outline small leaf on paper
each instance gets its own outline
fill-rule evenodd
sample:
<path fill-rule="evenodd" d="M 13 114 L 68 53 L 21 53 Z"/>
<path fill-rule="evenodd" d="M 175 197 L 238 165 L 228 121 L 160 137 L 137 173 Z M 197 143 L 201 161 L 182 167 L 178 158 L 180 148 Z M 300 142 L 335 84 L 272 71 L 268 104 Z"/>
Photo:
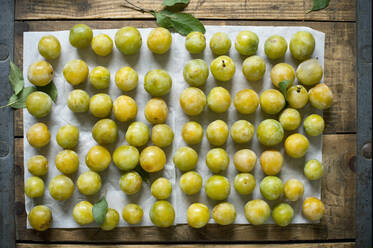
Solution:
<path fill-rule="evenodd" d="M 287 90 L 288 88 L 291 83 L 291 81 L 289 80 L 284 80 L 279 83 L 279 88 L 283 95 L 284 95 L 284 96 L 286 100 Z"/>
<path fill-rule="evenodd" d="M 18 95 L 22 90 L 24 86 L 24 81 L 22 73 L 18 67 L 11 61 L 10 62 L 10 67 L 9 80 L 15 95 Z"/>
<path fill-rule="evenodd" d="M 37 90 L 41 91 L 49 95 L 53 101 L 53 102 L 57 102 L 56 101 L 58 95 L 58 92 L 56 87 L 54 83 L 53 82 L 53 81 L 48 84 L 48 85 L 40 87 L 37 87 Z"/>
<path fill-rule="evenodd" d="M 92 213 L 95 221 L 99 226 L 103 225 L 105 221 L 105 216 L 107 211 L 108 205 L 106 200 L 105 197 L 103 197 L 97 202 L 93 205 Z"/>
<path fill-rule="evenodd" d="M 157 20 L 157 23 L 161 26 L 168 29 L 172 28 L 177 32 L 184 36 L 188 34 L 193 31 L 198 31 L 204 33 L 205 33 L 205 29 L 203 24 L 197 19 L 191 15 L 186 13 L 175 13 L 167 10 L 163 10 L 161 11 L 153 13 Z"/>
<path fill-rule="evenodd" d="M 136 166 L 134 170 L 140 175 L 145 183 L 149 184 L 149 173 L 145 171 L 142 167 L 138 165 L 139 166 Z"/>
<path fill-rule="evenodd" d="M 9 106 L 13 108 L 18 109 L 26 107 L 26 100 L 28 95 L 37 90 L 36 87 L 30 86 L 29 87 L 23 88 L 19 94 L 18 95 L 14 94 L 10 97 L 7 105 L 6 106 Z M 4 107 L 6 107 L 5 106 L 1 106 Z"/>
<path fill-rule="evenodd" d="M 182 4 L 187 5 L 189 2 L 189 0 L 163 0 L 163 3 L 162 4 L 169 7 L 173 6 L 177 4 Z"/>
<path fill-rule="evenodd" d="M 313 11 L 316 11 L 321 10 L 327 7 L 328 7 L 330 0 L 313 0 L 313 7 L 310 11 L 306 12 L 309 13 Z"/>

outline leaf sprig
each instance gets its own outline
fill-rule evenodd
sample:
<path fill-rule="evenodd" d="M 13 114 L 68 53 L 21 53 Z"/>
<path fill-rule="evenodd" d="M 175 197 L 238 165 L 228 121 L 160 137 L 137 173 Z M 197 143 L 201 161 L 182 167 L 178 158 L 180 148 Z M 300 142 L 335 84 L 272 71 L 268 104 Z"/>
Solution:
<path fill-rule="evenodd" d="M 93 205 L 92 212 L 95 222 L 100 226 L 102 226 L 103 225 L 105 221 L 105 217 L 107 212 L 108 206 L 108 204 L 105 198 L 106 197 L 103 197 L 97 202 Z"/>
<path fill-rule="evenodd" d="M 188 34 L 193 31 L 198 31 L 204 33 L 206 31 L 204 26 L 198 19 L 187 13 L 175 12 L 167 9 L 163 9 L 158 11 L 154 10 L 145 9 L 134 4 L 128 0 L 125 0 L 126 4 L 121 6 L 143 13 L 148 13 L 153 15 L 156 19 L 158 25 L 167 29 L 173 30 L 179 33 L 184 36 Z M 163 5 L 167 7 L 173 7 L 181 4 L 185 7 L 189 2 L 189 0 L 163 0 Z"/>
<path fill-rule="evenodd" d="M 55 103 L 57 98 L 58 93 L 57 89 L 54 83 L 52 81 L 50 84 L 41 87 L 33 86 L 24 87 L 24 79 L 21 70 L 10 60 L 10 68 L 9 79 L 11 86 L 13 90 L 13 95 L 9 97 L 8 104 L 1 106 L 0 105 L 0 109 L 6 107 L 11 107 L 17 109 L 26 108 L 26 99 L 32 92 L 37 91 L 42 91 L 49 95 Z"/>
<path fill-rule="evenodd" d="M 289 80 L 284 80 L 279 83 L 279 88 L 281 92 L 284 96 L 285 100 L 287 97 L 287 90 L 289 86 L 292 82 Z"/>
<path fill-rule="evenodd" d="M 313 11 L 316 11 L 321 10 L 327 7 L 328 7 L 330 0 L 313 0 L 313 8 L 306 13 L 309 13 Z"/>

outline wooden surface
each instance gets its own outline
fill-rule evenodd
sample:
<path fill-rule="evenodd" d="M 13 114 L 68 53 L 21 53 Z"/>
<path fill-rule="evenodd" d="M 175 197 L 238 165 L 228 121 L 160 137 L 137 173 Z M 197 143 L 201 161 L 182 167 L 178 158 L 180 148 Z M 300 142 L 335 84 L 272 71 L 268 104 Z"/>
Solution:
<path fill-rule="evenodd" d="M 355 244 L 351 242 L 345 242 L 341 243 L 333 243 L 313 244 L 307 243 L 309 244 L 276 244 L 276 247 L 283 248 L 351 248 L 355 247 Z M 172 245 L 115 245 L 97 245 L 93 247 L 98 248 L 167 248 L 171 247 L 176 248 L 192 248 L 197 246 L 195 245 L 176 245 L 172 244 Z M 198 248 L 271 248 L 275 245 L 271 244 L 255 244 L 249 245 L 245 244 L 245 245 L 240 244 L 234 245 L 231 244 L 227 245 L 222 244 L 220 245 L 215 244 L 213 245 L 197 245 Z M 23 243 L 17 245 L 17 248 L 51 248 L 52 245 L 28 244 L 21 244 Z M 91 248 L 91 245 L 69 245 L 62 244 L 60 245 L 53 245 L 54 248 Z"/>
<path fill-rule="evenodd" d="M 331 109 L 324 112 L 326 127 L 323 143 L 323 163 L 325 167 L 325 174 L 322 180 L 322 198 L 326 207 L 326 213 L 319 224 L 297 224 L 283 228 L 273 225 L 253 226 L 247 225 L 218 226 L 213 224 L 199 230 L 184 225 L 163 229 L 152 227 L 118 228 L 107 233 L 98 229 L 51 229 L 44 233 L 26 229 L 26 216 L 24 203 L 23 180 L 23 125 L 21 111 L 15 111 L 15 159 L 16 205 L 15 203 L 18 248 L 50 247 L 65 248 L 91 247 L 91 245 L 54 245 L 26 244 L 21 241 L 44 242 L 100 242 L 99 248 L 111 248 L 115 246 L 103 243 L 144 242 L 228 242 L 232 241 L 267 242 L 287 242 L 305 240 L 324 241 L 320 243 L 275 244 L 280 247 L 302 248 L 309 247 L 355 247 L 355 200 L 356 120 L 355 21 L 355 0 L 332 0 L 328 8 L 321 11 L 305 14 L 306 10 L 311 8 L 312 0 L 208 0 L 192 0 L 186 10 L 202 20 L 203 24 L 218 25 L 286 25 L 307 26 L 326 33 L 325 56 L 325 81 L 332 89 L 335 101 Z M 139 27 L 156 27 L 151 15 L 139 13 L 120 7 L 124 0 L 101 1 L 97 0 L 78 0 L 74 1 L 64 0 L 17 0 L 15 15 L 15 62 L 22 67 L 22 53 L 23 31 L 65 30 L 77 23 L 85 23 L 94 28 L 118 28 L 128 25 Z M 160 8 L 161 1 L 144 0 L 139 1 L 144 8 Z M 268 247 L 273 245 L 267 244 L 235 245 L 235 247 Z M 203 247 L 228 247 L 228 245 L 199 245 Z M 122 245 L 121 247 L 147 247 L 144 245 Z M 172 245 L 172 247 L 187 248 L 191 245 Z M 163 245 L 151 245 L 158 248 Z"/>
<path fill-rule="evenodd" d="M 192 0 L 185 10 L 198 18 L 209 19 L 228 19 L 267 20 L 312 20 L 335 21 L 355 21 L 355 1 L 351 0 L 336 0 L 330 1 L 330 5 L 328 9 L 322 11 L 306 14 L 306 12 L 312 8 L 312 0 L 234 0 L 229 1 L 223 0 Z M 15 15 L 16 20 L 47 19 L 133 19 L 153 18 L 150 14 L 140 14 L 132 10 L 121 7 L 125 0 L 113 0 L 109 1 L 95 0 L 80 0 L 76 1 L 64 0 L 17 0 Z M 147 9 L 157 9 L 161 8 L 161 0 L 143 0 L 141 1 L 131 1 Z"/>

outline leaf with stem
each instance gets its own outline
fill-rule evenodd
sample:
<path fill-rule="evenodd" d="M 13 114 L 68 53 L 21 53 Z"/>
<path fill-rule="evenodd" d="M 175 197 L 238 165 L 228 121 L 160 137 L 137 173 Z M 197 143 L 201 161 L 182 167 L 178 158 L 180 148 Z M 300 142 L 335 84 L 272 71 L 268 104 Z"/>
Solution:
<path fill-rule="evenodd" d="M 9 80 L 15 95 L 17 95 L 21 92 L 24 87 L 24 81 L 22 73 L 18 67 L 11 61 L 10 62 L 10 67 Z"/>
<path fill-rule="evenodd" d="M 321 10 L 327 7 L 328 7 L 330 0 L 313 0 L 313 8 L 306 13 L 309 13 L 313 11 L 316 11 Z"/>
<path fill-rule="evenodd" d="M 53 101 L 53 102 L 57 102 L 56 101 L 58 94 L 58 92 L 56 87 L 54 83 L 53 82 L 53 81 L 51 82 L 47 85 L 45 86 L 37 87 L 37 90 L 41 91 L 49 95 Z"/>
<path fill-rule="evenodd" d="M 279 88 L 281 92 L 284 96 L 284 97 L 286 101 L 287 94 L 287 90 L 290 84 L 292 83 L 291 80 L 284 80 L 279 83 Z"/>
<path fill-rule="evenodd" d="M 93 205 L 92 213 L 95 221 L 99 226 L 103 225 L 105 221 L 105 216 L 108 208 L 108 204 L 105 198 L 106 197 L 103 197 L 97 202 Z"/>
<path fill-rule="evenodd" d="M 169 7 L 173 6 L 177 4 L 181 4 L 186 5 L 189 3 L 189 0 L 163 0 L 162 4 Z"/>
<path fill-rule="evenodd" d="M 17 109 L 23 108 L 26 107 L 26 100 L 28 95 L 37 90 L 36 87 L 30 86 L 29 87 L 23 88 L 19 94 L 18 95 L 14 94 L 10 97 L 7 105 L 1 106 L 0 105 L 0 109 L 6 107 L 11 107 Z"/>

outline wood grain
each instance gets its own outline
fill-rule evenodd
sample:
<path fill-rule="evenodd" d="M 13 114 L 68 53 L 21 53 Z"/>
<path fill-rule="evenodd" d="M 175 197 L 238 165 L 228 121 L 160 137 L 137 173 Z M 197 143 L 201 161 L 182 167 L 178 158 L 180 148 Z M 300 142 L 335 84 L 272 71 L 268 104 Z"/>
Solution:
<path fill-rule="evenodd" d="M 334 94 L 334 103 L 332 107 L 324 113 L 326 124 L 325 134 L 342 133 L 351 133 L 356 132 L 356 82 L 355 59 L 355 24 L 351 23 L 331 22 L 308 22 L 304 23 L 300 22 L 246 21 L 203 21 L 207 25 L 240 25 L 247 26 L 251 25 L 264 26 L 269 25 L 282 26 L 286 25 L 303 26 L 307 26 L 326 33 L 325 50 L 325 81 L 331 88 Z M 23 49 L 23 32 L 31 31 L 65 30 L 71 27 L 80 21 L 32 21 L 28 22 L 15 22 L 15 60 L 18 65 L 22 67 Z M 151 21 L 83 21 L 87 24 L 96 29 L 120 28 L 127 25 L 131 25 L 137 27 L 156 27 L 155 22 Z M 15 136 L 23 137 L 23 130 L 22 113 L 18 109 L 15 113 Z"/>
<path fill-rule="evenodd" d="M 153 245 L 95 245 L 94 248 L 167 248 L 171 247 L 176 248 L 234 248 L 271 248 L 275 245 L 271 244 L 251 244 L 253 245 L 246 244 L 244 245 L 240 244 L 234 245 L 230 244 L 228 245 L 220 244 L 208 245 L 196 244 L 184 245 L 166 244 L 164 245 L 157 244 Z M 332 243 L 310 244 L 276 244 L 276 247 L 283 248 L 345 248 L 351 248 L 355 247 L 355 243 L 351 242 L 343 242 L 341 243 Z M 53 244 L 17 244 L 17 248 L 79 248 L 88 248 L 92 247 L 91 245 L 71 244 L 61 244 L 57 245 Z"/>
<path fill-rule="evenodd" d="M 209 19 L 271 20 L 307 20 L 342 21 L 355 21 L 355 15 L 356 1 L 346 0 L 330 1 L 329 7 L 323 10 L 307 14 L 306 12 L 312 8 L 312 1 L 306 0 L 234 0 L 230 1 L 220 0 L 209 1 L 203 0 L 191 0 L 185 11 L 192 14 L 198 18 Z M 145 19 L 155 18 L 149 14 L 144 14 L 122 7 L 124 0 L 113 0 L 109 2 L 98 0 L 81 0 L 77 1 L 63 0 L 16 0 L 15 15 L 16 20 L 47 19 Z M 141 1 L 129 0 L 135 3 L 146 9 L 160 9 L 162 0 L 143 0 Z"/>
<path fill-rule="evenodd" d="M 355 239 L 355 179 L 354 164 L 356 153 L 356 135 L 352 134 L 340 135 L 324 135 L 323 144 L 323 163 L 325 167 L 325 173 L 322 180 L 322 199 L 326 207 L 326 213 L 319 224 L 294 224 L 284 228 L 273 225 L 264 225 L 260 226 L 244 225 L 220 226 L 213 224 L 201 229 L 193 229 L 184 224 L 164 229 L 153 227 L 123 227 L 107 232 L 95 228 L 81 229 L 51 229 L 45 232 L 39 232 L 25 228 L 26 218 L 24 201 L 23 182 L 23 138 L 15 139 L 16 212 L 17 240 L 50 241 L 60 241 L 69 242 L 73 241 L 96 242 L 185 242 L 212 241 L 219 242 L 240 241 L 264 241 L 317 240 L 340 239 Z"/>

